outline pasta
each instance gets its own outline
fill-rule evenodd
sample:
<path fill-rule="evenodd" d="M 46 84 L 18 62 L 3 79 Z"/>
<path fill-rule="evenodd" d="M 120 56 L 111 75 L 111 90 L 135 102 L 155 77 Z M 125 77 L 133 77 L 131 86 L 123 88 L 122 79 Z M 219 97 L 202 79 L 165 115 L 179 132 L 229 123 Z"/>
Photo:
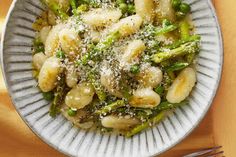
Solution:
<path fill-rule="evenodd" d="M 140 123 L 138 119 L 132 118 L 128 115 L 129 116 L 117 117 L 119 116 L 114 116 L 110 115 L 112 116 L 107 116 L 103 118 L 102 118 L 101 122 L 103 126 L 110 128 L 119 129 L 125 130 L 130 128 Z"/>
<path fill-rule="evenodd" d="M 194 86 L 196 82 L 196 75 L 195 71 L 191 68 L 187 68 L 182 71 L 181 72 L 170 87 L 170 89 L 169 89 L 166 97 L 169 102 L 174 103 L 178 103 L 182 101 L 188 97 Z"/>
<path fill-rule="evenodd" d="M 51 27 L 50 26 L 46 26 L 42 28 L 39 34 L 40 35 L 40 39 L 43 43 L 44 44 L 45 44 L 49 33 L 51 29 Z"/>
<path fill-rule="evenodd" d="M 141 70 L 137 77 L 139 82 L 141 82 L 139 83 L 145 87 L 150 87 L 154 88 L 159 84 L 160 84 L 163 78 L 163 75 L 161 70 L 160 69 L 160 68 L 152 66 L 146 65 L 142 67 L 141 66 Z"/>
<path fill-rule="evenodd" d="M 44 53 L 38 53 L 34 55 L 33 58 L 33 66 L 38 70 L 40 70 L 42 67 L 47 58 Z"/>
<path fill-rule="evenodd" d="M 122 19 L 118 22 L 114 24 L 109 28 L 109 32 L 115 32 L 119 31 L 122 37 L 124 37 L 132 34 L 139 30 L 140 27 L 143 21 L 144 20 L 140 17 L 142 16 L 137 15 L 133 15 Z"/>
<path fill-rule="evenodd" d="M 136 13 L 141 16 L 141 17 L 147 21 L 150 21 L 150 23 L 153 19 L 155 15 L 154 12 L 155 7 L 154 0 L 136 0 L 134 1 L 135 5 Z"/>
<path fill-rule="evenodd" d="M 159 106 L 160 100 L 160 96 L 156 93 L 150 88 L 140 88 L 142 89 L 137 89 L 133 94 L 133 95 L 130 100 L 129 102 L 131 106 L 135 107 L 148 108 L 152 108 L 157 106 L 158 104 Z"/>
<path fill-rule="evenodd" d="M 146 48 L 144 42 L 141 40 L 135 40 L 131 42 L 130 42 L 127 47 L 122 57 L 122 62 L 130 64 L 132 62 L 136 62 L 134 61 L 138 59 L 138 58 L 145 49 Z"/>
<path fill-rule="evenodd" d="M 52 90 L 56 87 L 57 77 L 60 71 L 60 61 L 59 59 L 54 57 L 49 57 L 44 63 L 40 71 L 38 79 L 40 89 L 44 92 L 47 92 Z"/>
<path fill-rule="evenodd" d="M 169 0 L 124 0 L 119 1 L 105 0 L 82 1 L 68 0 L 44 0 L 44 4 L 49 8 L 37 20 L 34 25 L 37 32 L 33 44 L 33 61 L 34 73 L 43 97 L 50 102 L 49 115 L 54 117 L 61 113 L 66 118 L 77 127 L 84 129 L 98 129 L 102 133 L 114 132 L 129 137 L 133 136 L 154 125 L 164 118 L 166 113 L 188 102 L 187 100 L 197 81 L 195 69 L 195 62 L 200 50 L 200 36 L 195 34 L 189 14 L 191 10 L 190 5 L 180 0 L 175 1 Z"/>
<path fill-rule="evenodd" d="M 76 54 L 79 50 L 80 39 L 76 32 L 72 29 L 69 29 L 65 28 L 61 30 L 58 35 L 59 39 L 59 43 L 63 51 L 67 54 L 72 56 Z"/>
<path fill-rule="evenodd" d="M 122 15 L 121 11 L 120 10 L 102 9 L 98 8 L 88 12 L 82 15 L 82 21 L 89 25 L 96 27 L 106 26 L 114 22 L 117 22 L 120 18 Z"/>
<path fill-rule="evenodd" d="M 65 104 L 70 107 L 73 108 L 79 109 L 83 108 L 91 102 L 93 98 L 94 92 L 94 90 L 91 84 L 87 83 L 81 83 L 71 89 L 68 93 L 65 98 Z"/>
<path fill-rule="evenodd" d="M 50 57 L 51 56 L 52 56 L 59 46 L 59 35 L 58 35 L 61 29 L 62 29 L 62 25 L 57 25 L 53 27 L 49 33 L 46 39 L 45 44 L 45 52 L 46 56 Z"/>

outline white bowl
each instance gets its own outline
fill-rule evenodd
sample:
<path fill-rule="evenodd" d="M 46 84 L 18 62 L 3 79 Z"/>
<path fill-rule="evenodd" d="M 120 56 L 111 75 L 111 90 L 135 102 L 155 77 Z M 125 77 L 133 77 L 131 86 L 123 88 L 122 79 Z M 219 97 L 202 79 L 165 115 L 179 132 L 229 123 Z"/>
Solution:
<path fill-rule="evenodd" d="M 97 156 L 106 157 L 115 156 L 120 157 L 125 156 L 129 157 L 146 156 L 152 156 L 157 155 L 171 148 L 185 138 L 199 123 L 208 111 L 217 90 L 221 76 L 223 57 L 222 37 L 216 15 L 212 4 L 210 0 L 188 0 L 192 7 L 192 15 L 196 28 L 197 33 L 202 36 L 202 46 L 197 66 L 197 76 L 198 82 L 189 99 L 190 104 L 180 107 L 170 114 L 160 123 L 156 126 L 144 132 L 129 139 L 115 135 L 102 135 L 96 132 L 92 132 L 81 130 L 75 127 L 61 115 L 55 118 L 51 118 L 48 113 L 49 109 L 49 104 L 43 98 L 39 90 L 36 86 L 36 82 L 32 76 L 32 53 L 31 51 L 32 43 L 35 33 L 32 28 L 32 24 L 37 16 L 45 9 L 42 5 L 39 0 L 15 0 L 12 4 L 7 19 L 6 27 L 2 36 L 2 55 L 1 53 L 2 66 L 6 84 L 16 109 L 22 118 L 31 129 L 36 134 L 47 143 L 56 149 L 70 156 Z"/>

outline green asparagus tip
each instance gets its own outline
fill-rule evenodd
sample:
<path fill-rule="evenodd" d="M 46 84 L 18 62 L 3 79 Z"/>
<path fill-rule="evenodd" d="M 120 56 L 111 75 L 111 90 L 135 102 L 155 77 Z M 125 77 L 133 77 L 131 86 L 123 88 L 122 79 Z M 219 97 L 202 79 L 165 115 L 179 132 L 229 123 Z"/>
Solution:
<path fill-rule="evenodd" d="M 125 136 L 129 138 L 135 135 L 136 134 L 137 134 L 150 127 L 158 123 L 164 118 L 165 114 L 165 112 L 161 112 L 159 113 L 155 116 L 146 122 L 143 123 L 138 125 L 126 133 Z"/>
<path fill-rule="evenodd" d="M 117 100 L 117 101 L 110 104 L 104 107 L 99 110 L 96 111 L 95 114 L 102 115 L 106 115 L 108 113 L 112 112 L 112 111 L 124 106 L 125 105 L 125 101 L 123 100 Z"/>
<path fill-rule="evenodd" d="M 192 53 L 197 53 L 199 50 L 199 42 L 189 42 L 184 44 L 183 44 L 179 47 L 175 49 L 169 50 L 169 49 L 163 52 L 159 52 L 154 55 L 153 54 L 152 60 L 156 63 L 160 63 L 169 59 L 175 58 L 176 57 L 181 56 Z"/>

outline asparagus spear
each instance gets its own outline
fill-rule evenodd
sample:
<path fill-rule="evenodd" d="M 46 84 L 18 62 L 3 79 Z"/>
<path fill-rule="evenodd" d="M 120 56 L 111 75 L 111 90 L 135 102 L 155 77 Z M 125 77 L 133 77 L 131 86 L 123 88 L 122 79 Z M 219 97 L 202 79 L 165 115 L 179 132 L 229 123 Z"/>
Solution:
<path fill-rule="evenodd" d="M 77 9 L 77 4 L 76 0 L 70 0 L 70 4 L 73 11 Z"/>
<path fill-rule="evenodd" d="M 106 100 L 106 94 L 103 89 L 102 86 L 96 79 L 94 72 L 90 72 L 88 78 L 89 80 L 92 84 L 95 90 L 95 92 L 97 95 L 100 101 L 102 101 Z"/>
<path fill-rule="evenodd" d="M 189 101 L 185 100 L 179 103 L 171 103 L 167 101 L 165 101 L 161 103 L 156 107 L 152 110 L 155 110 L 157 112 L 165 111 L 173 109 L 183 105 L 187 104 L 187 102 Z"/>
<path fill-rule="evenodd" d="M 111 112 L 112 111 L 117 109 L 118 108 L 125 106 L 125 104 L 124 100 L 117 100 L 117 101 L 110 104 L 104 107 L 99 110 L 98 110 L 94 113 L 99 114 L 106 115 L 106 114 Z"/>
<path fill-rule="evenodd" d="M 52 104 L 51 102 L 50 110 L 49 112 L 50 116 L 55 117 L 60 111 L 60 107 L 62 104 L 65 96 L 67 92 L 66 87 L 65 79 L 65 75 L 62 73 L 60 76 L 61 79 L 58 82 L 57 88 L 56 89 L 54 93 L 54 98 Z"/>
<path fill-rule="evenodd" d="M 181 39 L 185 39 L 189 37 L 190 36 L 190 32 L 189 23 L 185 20 L 183 21 L 182 22 L 181 20 L 179 29 L 180 31 Z"/>
<path fill-rule="evenodd" d="M 87 4 L 83 4 L 79 6 L 74 12 L 74 14 L 80 14 L 88 10 L 88 5 Z"/>
<path fill-rule="evenodd" d="M 146 122 L 142 123 L 143 124 L 138 125 L 126 133 L 125 134 L 126 137 L 130 137 L 144 130 L 145 129 L 150 127 L 151 126 L 156 124 L 162 120 L 165 114 L 165 112 L 161 112 Z"/>
<path fill-rule="evenodd" d="M 165 34 L 173 31 L 177 29 L 178 27 L 178 26 L 171 24 L 173 25 L 169 25 L 164 27 L 160 29 L 158 29 L 155 31 L 155 35 L 157 36 Z"/>
<path fill-rule="evenodd" d="M 165 115 L 165 112 L 171 109 L 173 109 L 179 106 L 183 105 L 187 103 L 187 101 L 183 101 L 179 103 L 175 103 L 175 104 L 167 102 L 166 100 L 165 102 L 163 102 L 157 106 L 157 107 L 152 110 L 155 111 L 156 115 L 146 122 L 142 123 L 143 124 L 138 125 L 129 131 L 125 134 L 127 136 L 125 137 L 130 137 L 146 129 L 147 128 L 156 124 L 162 120 Z"/>
<path fill-rule="evenodd" d="M 110 46 L 120 38 L 120 34 L 118 30 L 117 32 L 112 33 L 106 37 L 103 41 L 99 42 L 91 51 L 82 57 L 78 63 L 83 63 L 81 64 L 86 65 L 90 59 L 92 59 L 99 55 L 100 55 L 104 52 L 103 51 L 107 50 Z"/>
<path fill-rule="evenodd" d="M 192 42 L 196 41 L 196 42 L 200 41 L 200 38 L 202 38 L 198 35 L 194 35 L 190 36 L 184 39 L 181 39 L 172 44 L 167 46 L 167 47 L 164 48 L 169 49 L 173 49 L 178 47 L 183 44 L 190 42 Z"/>
<path fill-rule="evenodd" d="M 189 63 L 183 62 L 178 62 L 174 63 L 174 64 L 167 67 L 164 69 L 168 72 L 171 72 L 181 70 L 189 66 Z"/>
<path fill-rule="evenodd" d="M 153 54 L 152 60 L 156 63 L 160 63 L 166 60 L 171 59 L 176 57 L 181 56 L 192 53 L 196 53 L 199 49 L 199 43 L 197 42 L 188 42 L 190 43 L 183 44 L 179 47 L 175 49 L 164 51 L 166 52 L 159 52 L 154 55 Z"/>
<path fill-rule="evenodd" d="M 192 54 L 188 54 L 186 57 L 187 62 L 190 64 L 194 61 L 196 54 L 194 53 L 190 53 Z"/>
<path fill-rule="evenodd" d="M 181 22 L 180 23 L 180 30 L 181 40 L 188 40 L 190 37 L 190 32 L 189 23 L 185 20 Z M 190 64 L 192 63 L 196 55 L 196 53 L 189 53 L 191 54 L 187 54 L 186 57 L 187 62 Z M 200 40 L 200 35 L 199 38 Z"/>
<path fill-rule="evenodd" d="M 70 17 L 66 14 L 67 13 L 63 11 L 59 6 L 59 5 L 54 2 L 48 2 L 45 0 L 41 0 L 42 2 L 43 3 L 48 6 L 49 9 L 51 10 L 58 16 L 63 20 L 69 19 L 67 18 Z"/>
<path fill-rule="evenodd" d="M 163 24 L 163 27 L 162 28 L 158 28 L 154 26 L 151 24 L 150 24 L 146 26 L 145 25 L 144 32 L 150 36 L 151 35 L 157 35 L 155 36 L 163 35 L 172 31 L 176 30 L 178 27 L 179 26 L 172 24 L 168 24 L 170 25 Z"/>

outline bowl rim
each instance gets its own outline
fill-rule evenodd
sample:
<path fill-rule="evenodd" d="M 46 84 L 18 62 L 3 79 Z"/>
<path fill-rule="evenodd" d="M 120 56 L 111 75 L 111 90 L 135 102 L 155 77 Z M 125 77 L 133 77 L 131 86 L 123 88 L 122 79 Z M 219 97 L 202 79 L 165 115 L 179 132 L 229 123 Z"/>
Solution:
<path fill-rule="evenodd" d="M 159 152 L 154 154 L 152 154 L 152 156 L 156 156 L 161 154 L 169 150 L 174 147 L 181 142 L 192 133 L 195 128 L 200 124 L 203 119 L 207 114 L 209 110 L 212 105 L 213 101 L 215 98 L 217 93 L 220 86 L 221 81 L 224 62 L 224 47 L 223 36 L 221 26 L 220 26 L 218 17 L 214 6 L 211 0 L 207 0 L 208 5 L 209 3 L 209 8 L 211 11 L 213 15 L 214 21 L 215 21 L 218 34 L 219 45 L 220 65 L 219 70 L 218 77 L 215 88 L 213 90 L 213 95 L 205 109 L 194 125 L 180 138 Z M 6 87 L 7 91 L 9 94 L 12 103 L 17 112 L 17 113 L 32 132 L 42 141 L 47 144 L 51 147 L 59 152 L 64 154 L 68 156 L 72 156 L 72 155 L 65 151 L 61 149 L 56 145 L 53 144 L 45 138 L 38 133 L 25 118 L 24 116 L 20 114 L 19 110 L 15 105 L 16 103 L 12 96 L 12 93 L 9 86 L 7 81 L 5 68 L 3 55 L 4 47 L 4 41 L 6 33 L 6 29 L 10 18 L 15 7 L 16 3 L 19 0 L 13 0 L 11 5 L 6 16 L 2 31 L 0 49 L 0 58 L 2 73 Z M 81 154 L 79 155 L 83 156 L 85 155 Z"/>

